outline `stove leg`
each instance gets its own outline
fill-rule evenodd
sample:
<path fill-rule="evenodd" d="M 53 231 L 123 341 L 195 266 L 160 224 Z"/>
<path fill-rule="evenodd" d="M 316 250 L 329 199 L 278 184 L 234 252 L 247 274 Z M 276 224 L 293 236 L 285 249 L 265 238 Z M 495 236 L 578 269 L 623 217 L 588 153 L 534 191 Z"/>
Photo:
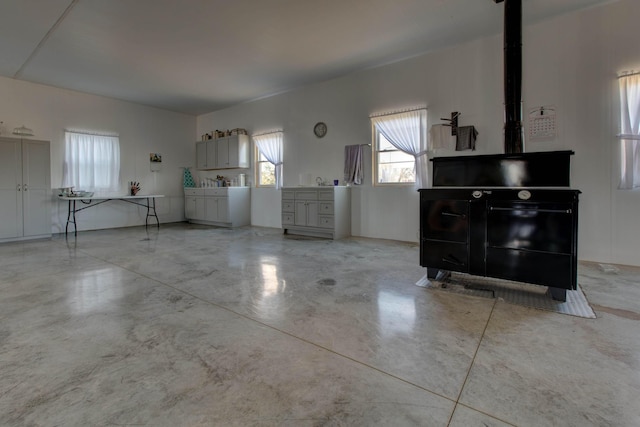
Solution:
<path fill-rule="evenodd" d="M 427 267 L 427 277 L 430 279 L 435 279 L 440 271 L 440 270 L 435 268 L 431 268 Z"/>
<path fill-rule="evenodd" d="M 548 287 L 548 289 L 547 294 L 551 296 L 553 300 L 564 302 L 566 302 L 566 289 L 562 288 Z"/>

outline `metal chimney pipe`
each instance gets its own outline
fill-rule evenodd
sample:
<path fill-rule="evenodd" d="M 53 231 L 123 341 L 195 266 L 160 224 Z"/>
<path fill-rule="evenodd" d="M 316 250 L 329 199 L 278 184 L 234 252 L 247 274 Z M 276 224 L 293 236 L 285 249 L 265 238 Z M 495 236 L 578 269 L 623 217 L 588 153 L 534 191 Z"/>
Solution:
<path fill-rule="evenodd" d="M 504 102 L 505 106 L 504 145 L 505 154 L 524 153 L 524 139 L 522 117 L 522 0 L 493 0 L 497 3 L 504 3 Z"/>

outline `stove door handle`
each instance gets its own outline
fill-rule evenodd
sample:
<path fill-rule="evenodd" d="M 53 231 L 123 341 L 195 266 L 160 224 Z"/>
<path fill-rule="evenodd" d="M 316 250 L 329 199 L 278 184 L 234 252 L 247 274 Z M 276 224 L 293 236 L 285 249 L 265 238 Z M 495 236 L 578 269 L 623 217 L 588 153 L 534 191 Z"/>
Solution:
<path fill-rule="evenodd" d="M 493 206 L 489 208 L 492 211 L 522 211 L 533 212 L 552 213 L 572 214 L 572 209 L 548 209 L 526 208 L 513 208 L 493 207 Z"/>
<path fill-rule="evenodd" d="M 461 214 L 450 212 L 444 212 L 444 211 L 440 213 L 443 216 L 448 216 L 455 217 L 459 218 L 466 219 L 466 214 Z"/>
<path fill-rule="evenodd" d="M 448 255 L 449 258 L 445 257 L 442 258 L 442 261 L 448 263 L 453 264 L 458 266 L 462 266 L 466 265 L 462 262 L 461 262 L 456 258 L 452 255 Z"/>

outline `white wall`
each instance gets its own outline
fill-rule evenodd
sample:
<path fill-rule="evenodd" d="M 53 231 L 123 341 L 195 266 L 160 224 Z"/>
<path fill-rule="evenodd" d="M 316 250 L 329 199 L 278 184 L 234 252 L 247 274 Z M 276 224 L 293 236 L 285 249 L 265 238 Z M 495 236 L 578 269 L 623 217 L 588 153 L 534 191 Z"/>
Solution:
<path fill-rule="evenodd" d="M 557 137 L 552 141 L 527 143 L 526 151 L 575 150 L 572 162 L 572 187 L 582 190 L 580 213 L 579 259 L 640 265 L 640 228 L 636 223 L 640 205 L 640 193 L 616 190 L 618 154 L 615 135 L 618 131 L 617 71 L 640 67 L 640 52 L 637 47 L 636 19 L 640 14 L 640 1 L 623 0 L 608 5 L 558 17 L 524 28 L 524 111 L 543 105 L 555 105 L 558 119 Z M 329 81 L 198 117 L 197 135 L 216 129 L 246 128 L 251 134 L 278 128 L 285 131 L 284 180 L 287 186 L 299 185 L 299 175 L 309 173 L 314 177 L 342 178 L 344 145 L 370 143 L 371 133 L 368 116 L 372 113 L 422 105 L 428 106 L 428 124 L 438 123 L 452 111 L 461 111 L 460 125 L 475 125 L 479 133 L 476 155 L 503 152 L 502 36 L 495 36 Z M 366 184 L 353 190 L 352 209 L 352 234 L 416 242 L 419 225 L 417 193 L 411 189 L 382 189 L 371 186 L 371 154 L 367 148 Z M 275 227 L 280 225 L 279 193 L 261 188 L 252 198 L 252 224 Z M 329 131 L 324 139 L 316 139 L 311 130 L 317 121 L 326 121 Z M 450 155 L 456 153 L 441 152 L 437 155 Z"/>
<path fill-rule="evenodd" d="M 135 180 L 141 183 L 141 194 L 165 194 L 165 199 L 157 199 L 157 212 L 161 222 L 171 222 L 184 220 L 184 199 L 182 187 L 182 166 L 193 166 L 195 155 L 194 145 L 196 124 L 196 117 L 87 94 L 0 77 L 0 121 L 4 122 L 0 131 L 5 136 L 11 136 L 12 129 L 24 124 L 35 131 L 34 139 L 51 141 L 51 183 L 53 190 L 61 186 L 64 149 L 64 129 L 78 129 L 100 132 L 114 132 L 120 135 L 121 163 L 121 194 L 125 194 L 126 181 Z M 110 202 L 77 214 L 78 228 L 82 230 L 128 226 L 144 224 L 146 210 L 123 202 Z M 52 200 L 52 233 L 64 231 L 67 211 L 67 204 L 56 200 Z M 150 172 L 149 157 L 150 152 L 161 153 L 162 160 L 161 172 Z"/>

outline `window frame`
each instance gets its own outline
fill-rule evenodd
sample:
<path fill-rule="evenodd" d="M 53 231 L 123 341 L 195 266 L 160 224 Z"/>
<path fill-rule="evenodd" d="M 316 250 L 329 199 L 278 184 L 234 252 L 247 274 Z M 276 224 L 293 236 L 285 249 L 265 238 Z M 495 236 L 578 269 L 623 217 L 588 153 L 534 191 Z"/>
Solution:
<path fill-rule="evenodd" d="M 396 148 L 392 150 L 379 150 L 380 142 L 380 137 L 381 133 L 372 121 L 371 123 L 372 135 L 372 183 L 374 187 L 411 187 L 416 185 L 417 179 L 417 170 L 415 157 Z M 414 176 L 413 181 L 397 182 L 379 182 L 379 173 L 378 169 L 379 161 L 379 153 L 387 153 L 389 152 L 396 152 L 403 153 L 411 158 L 413 162 Z M 389 116 L 393 116 L 395 114 L 401 114 L 401 112 L 396 113 L 390 113 Z M 424 129 L 420 131 L 424 133 Z"/>
<path fill-rule="evenodd" d="M 254 165 L 255 171 L 254 175 L 255 181 L 255 187 L 260 188 L 275 188 L 275 166 L 269 161 L 265 159 L 261 160 L 263 155 L 258 148 L 257 143 L 256 145 L 254 141 L 254 158 L 255 160 Z M 260 167 L 262 163 L 267 163 L 272 165 L 274 167 L 273 174 L 272 173 L 274 184 L 261 184 L 262 180 L 261 167 Z"/>
<path fill-rule="evenodd" d="M 102 134 L 80 131 L 65 130 L 64 134 L 65 138 L 63 165 L 63 187 L 72 187 L 76 189 L 110 193 L 120 191 L 121 154 L 119 136 L 115 134 Z M 114 156 L 110 159 L 111 163 L 104 161 L 97 163 L 96 159 L 102 160 L 105 147 L 101 145 L 96 150 L 92 145 L 94 144 L 104 144 L 108 142 L 111 145 L 106 148 L 106 152 L 113 152 Z M 93 182 L 83 182 L 83 178 L 87 178 L 87 171 L 91 171 Z M 96 173 L 96 170 L 110 170 L 107 175 Z M 79 152 L 90 155 L 90 158 L 80 157 Z M 70 154 L 68 151 L 71 144 L 75 145 Z M 105 141 L 93 141 L 104 137 Z M 87 150 L 86 145 L 92 146 L 91 150 Z M 96 177 L 101 178 L 107 177 L 103 180 L 96 180 Z M 78 138 L 85 138 L 88 140 L 82 141 Z"/>

